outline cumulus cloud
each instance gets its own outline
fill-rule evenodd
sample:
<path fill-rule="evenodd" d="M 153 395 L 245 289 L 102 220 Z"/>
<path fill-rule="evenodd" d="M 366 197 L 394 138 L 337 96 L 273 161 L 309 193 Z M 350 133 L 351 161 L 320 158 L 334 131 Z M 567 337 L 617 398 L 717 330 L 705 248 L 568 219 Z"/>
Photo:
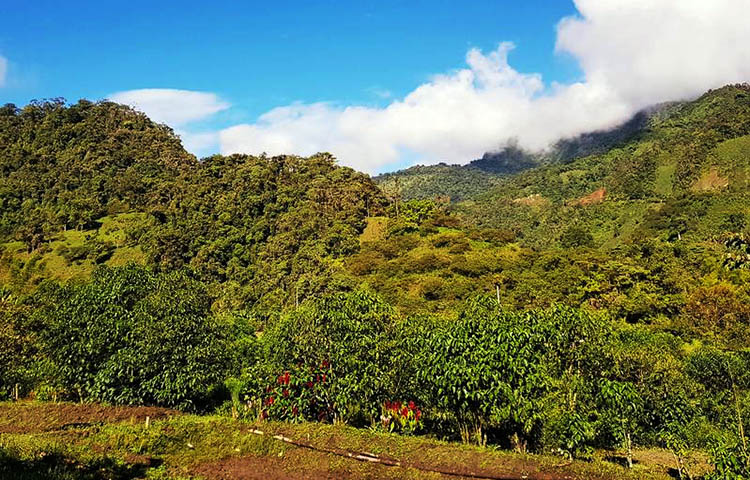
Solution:
<path fill-rule="evenodd" d="M 207 119 L 219 112 L 228 109 L 231 105 L 213 93 L 173 89 L 164 89 L 154 88 L 124 91 L 111 94 L 107 97 L 112 101 L 131 106 L 145 113 L 154 121 L 170 125 L 181 138 L 184 146 L 187 150 L 199 156 L 215 151 L 218 145 L 218 132 L 197 132 L 190 128 L 191 123 Z"/>
<path fill-rule="evenodd" d="M 114 93 L 107 97 L 112 101 L 129 105 L 145 113 L 154 121 L 177 127 L 196 121 L 204 119 L 228 108 L 230 104 L 222 100 L 214 93 L 172 89 L 153 88 L 133 90 Z"/>
<path fill-rule="evenodd" d="M 175 133 L 179 136 L 182 141 L 184 148 L 188 151 L 200 157 L 215 153 L 218 146 L 218 132 L 193 132 L 188 130 L 176 129 Z"/>
<path fill-rule="evenodd" d="M 557 50 L 572 54 L 578 61 L 586 76 L 586 84 L 607 86 L 630 105 L 644 106 L 652 102 L 679 99 L 695 95 L 709 88 L 724 84 L 748 81 L 750 77 L 750 31 L 747 27 L 749 0 L 575 0 L 580 17 L 563 19 L 558 26 Z"/>
<path fill-rule="evenodd" d="M 6 58 L 1 55 L 0 56 L 0 87 L 1 87 L 5 86 L 6 82 L 7 73 L 8 67 L 8 62 Z"/>
<path fill-rule="evenodd" d="M 744 19 L 749 0 L 574 0 L 580 15 L 560 20 L 555 51 L 573 56 L 584 74 L 580 83 L 547 85 L 539 74 L 517 72 L 507 61 L 513 44 L 503 42 L 496 50 L 485 54 L 474 48 L 466 54 L 466 67 L 434 78 L 384 108 L 317 103 L 284 105 L 261 115 L 255 123 L 239 125 L 218 132 L 222 153 L 250 152 L 309 154 L 327 150 L 339 157 L 341 163 L 372 173 L 400 164 L 407 158 L 423 163 L 446 162 L 464 163 L 500 146 L 513 137 L 525 148 L 541 150 L 557 139 L 623 122 L 640 108 L 656 102 L 687 98 L 718 85 L 750 80 L 750 32 Z"/>

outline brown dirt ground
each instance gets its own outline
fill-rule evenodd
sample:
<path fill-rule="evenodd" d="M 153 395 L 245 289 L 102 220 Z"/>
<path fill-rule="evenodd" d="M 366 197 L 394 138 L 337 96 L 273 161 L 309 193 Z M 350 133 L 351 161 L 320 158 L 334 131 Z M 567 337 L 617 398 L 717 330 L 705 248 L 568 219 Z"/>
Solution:
<path fill-rule="evenodd" d="M 19 434 L 45 432 L 100 423 L 115 423 L 127 421 L 142 422 L 148 417 L 152 420 L 179 415 L 178 411 L 155 407 L 116 407 L 93 404 L 64 404 L 24 402 L 18 404 L 0 404 L 0 433 L 14 433 Z"/>
<path fill-rule="evenodd" d="M 456 470 L 456 464 L 442 466 L 453 473 L 449 475 L 421 469 L 421 467 L 432 468 L 440 465 L 411 462 L 401 467 L 386 466 L 359 462 L 319 453 L 287 451 L 283 458 L 271 457 L 232 457 L 200 465 L 191 470 L 190 474 L 210 480 L 233 480 L 290 479 L 294 480 L 366 478 L 371 479 L 400 479 L 404 478 L 421 479 L 465 479 L 476 478 L 462 475 L 470 472 L 474 475 L 486 475 L 489 479 L 506 475 L 510 478 L 525 478 L 539 480 L 567 480 L 575 477 L 566 474 L 536 473 L 525 476 L 521 474 L 510 474 L 507 470 L 512 469 L 512 465 L 507 465 L 500 471 L 490 468 L 474 468 L 468 464 Z"/>
<path fill-rule="evenodd" d="M 582 197 L 575 202 L 578 205 L 582 206 L 586 206 L 598 204 L 603 202 L 607 195 L 607 189 L 603 187 L 598 189 L 590 194 Z"/>
<path fill-rule="evenodd" d="M 529 458 L 511 457 L 496 458 L 489 461 L 487 455 L 480 451 L 460 451 L 426 441 L 419 442 L 414 450 L 400 454 L 401 466 L 391 466 L 359 461 L 329 453 L 298 447 L 287 450 L 280 456 L 257 457 L 253 456 L 231 457 L 198 465 L 190 470 L 190 474 L 210 480 L 293 479 L 291 480 L 364 478 L 371 479 L 440 479 L 499 478 L 539 480 L 566 480 L 576 478 L 563 469 L 550 468 L 544 469 L 536 462 Z M 339 450 L 346 445 L 345 439 L 332 434 L 324 440 L 311 442 L 317 447 Z M 295 438 L 292 428 L 281 427 L 265 432 L 270 435 L 279 434 Z M 391 455 L 380 455 L 380 458 L 396 460 Z M 446 458 L 446 447 L 451 450 L 451 456 Z M 447 474 L 430 471 L 435 469 L 451 473 Z"/>

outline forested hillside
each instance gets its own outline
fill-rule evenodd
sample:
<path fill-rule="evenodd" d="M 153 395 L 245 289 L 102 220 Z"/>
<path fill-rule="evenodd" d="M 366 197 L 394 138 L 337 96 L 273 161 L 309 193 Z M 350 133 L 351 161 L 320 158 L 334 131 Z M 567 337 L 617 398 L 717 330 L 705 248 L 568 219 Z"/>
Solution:
<path fill-rule="evenodd" d="M 357 251 L 366 216 L 381 213 L 386 199 L 365 175 L 335 165 L 333 157 L 323 154 L 309 158 L 289 157 L 215 156 L 198 161 L 184 150 L 170 128 L 152 123 L 146 116 L 118 104 L 81 102 L 68 107 L 61 101 L 35 103 L 20 109 L 7 105 L 0 116 L 1 208 L 4 271 L 7 285 L 23 290 L 48 277 L 87 276 L 96 264 L 118 265 L 134 260 L 165 272 L 188 267 L 207 282 L 227 290 L 226 299 L 241 308 L 263 302 L 273 306 L 290 305 L 326 291 L 340 270 L 337 259 Z"/>
<path fill-rule="evenodd" d="M 631 467 L 634 446 L 665 447 L 674 454 L 675 468 L 687 478 L 697 458 L 711 457 L 714 479 L 743 478 L 750 470 L 744 426 L 750 415 L 750 242 L 748 235 L 750 208 L 750 87 L 741 84 L 712 91 L 691 102 L 661 106 L 614 131 L 586 135 L 558 144 L 558 157 L 533 157 L 508 151 L 502 162 L 518 172 L 497 176 L 489 156 L 469 167 L 419 167 L 375 181 L 321 153 L 311 157 L 213 156 L 199 160 L 186 153 L 171 130 L 126 107 L 106 102 L 38 102 L 19 109 L 8 104 L 0 113 L 0 283 L 0 395 L 163 406 L 220 413 L 250 420 L 341 422 L 409 435 L 424 434 L 467 442 L 591 459 L 599 449 L 618 449 Z"/>

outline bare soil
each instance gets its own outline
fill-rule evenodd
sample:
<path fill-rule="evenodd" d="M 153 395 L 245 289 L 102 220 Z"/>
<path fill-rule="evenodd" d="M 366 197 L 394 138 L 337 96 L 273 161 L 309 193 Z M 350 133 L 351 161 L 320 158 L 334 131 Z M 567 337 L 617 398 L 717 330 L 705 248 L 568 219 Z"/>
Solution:
<path fill-rule="evenodd" d="M 147 416 L 152 420 L 179 415 L 178 411 L 155 407 L 117 407 L 94 404 L 61 404 L 47 403 L 21 402 L 16 404 L 0 404 L 0 433 L 14 433 L 18 434 L 47 432 L 87 426 L 104 423 L 117 423 L 126 421 L 139 422 L 145 422 Z"/>

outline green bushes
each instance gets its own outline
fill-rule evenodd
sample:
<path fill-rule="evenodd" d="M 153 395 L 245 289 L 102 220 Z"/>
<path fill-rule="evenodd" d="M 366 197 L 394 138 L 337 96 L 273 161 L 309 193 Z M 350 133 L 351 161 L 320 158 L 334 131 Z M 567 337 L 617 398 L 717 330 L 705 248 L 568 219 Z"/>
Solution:
<path fill-rule="evenodd" d="M 20 301 L 20 299 L 6 292 L 0 291 L 0 399 L 13 397 L 17 393 L 21 396 L 26 395 L 32 389 L 38 374 L 34 367 L 34 362 L 38 349 L 38 344 L 35 332 L 29 318 L 30 309 Z"/>
<path fill-rule="evenodd" d="M 420 405 L 419 419 L 407 412 L 396 423 L 409 430 L 416 419 L 425 430 L 482 444 L 488 441 L 520 449 L 561 448 L 580 455 L 594 442 L 597 378 L 602 378 L 612 338 L 607 319 L 566 307 L 519 312 L 500 309 L 494 298 L 478 298 L 467 303 L 459 317 L 451 321 L 436 321 L 426 318 L 403 318 L 377 297 L 361 291 L 318 299 L 280 318 L 260 339 L 265 352 L 255 369 L 266 381 L 255 384 L 250 381 L 242 396 L 254 409 L 249 415 L 291 420 L 329 420 L 374 426 L 382 424 L 384 416 L 394 422 L 387 402 Z"/>
<path fill-rule="evenodd" d="M 330 365 L 330 375 L 325 386 L 326 394 L 332 404 L 332 414 L 335 419 L 358 424 L 372 424 L 379 415 L 382 403 L 391 396 L 396 384 L 392 376 L 397 375 L 400 359 L 396 358 L 396 313 L 391 307 L 378 298 L 363 292 L 356 292 L 348 294 L 339 294 L 316 300 L 283 317 L 265 336 L 266 360 L 280 372 L 290 370 L 297 365 Z"/>
<path fill-rule="evenodd" d="M 35 314 L 46 326 L 43 335 L 43 348 L 56 367 L 59 381 L 69 391 L 82 400 L 109 402 L 119 404 L 151 404 L 182 408 L 194 408 L 208 397 L 209 388 L 222 381 L 227 369 L 226 334 L 210 313 L 211 299 L 204 286 L 181 273 L 155 274 L 141 267 L 129 266 L 121 269 L 103 268 L 97 271 L 90 282 L 83 285 L 49 286 L 40 290 L 37 300 L 44 306 Z"/>
<path fill-rule="evenodd" d="M 157 273 L 139 266 L 118 268 L 99 268 L 89 282 L 62 286 L 44 284 L 31 298 L 6 297 L 0 304 L 0 390 L 7 397 L 11 386 L 19 382 L 23 394 L 33 391 L 39 396 L 57 393 L 77 399 L 125 404 L 153 404 L 189 409 L 203 409 L 217 398 L 236 415 L 251 419 L 341 422 L 410 434 L 423 432 L 480 444 L 491 443 L 517 449 L 561 452 L 570 457 L 588 457 L 596 446 L 626 450 L 631 464 L 634 445 L 663 445 L 675 453 L 676 468 L 689 472 L 691 449 L 711 447 L 718 478 L 739 478 L 746 466 L 744 422 L 750 412 L 750 356 L 684 341 L 673 334 L 643 326 L 618 326 L 605 314 L 560 305 L 542 309 L 512 310 L 500 306 L 495 297 L 479 297 L 466 302 L 456 318 L 402 315 L 375 295 L 360 290 L 308 300 L 295 309 L 265 318 L 246 311 L 216 316 L 211 311 L 216 305 L 206 286 L 184 273 Z"/>
<path fill-rule="evenodd" d="M 525 449 L 526 439 L 536 427 L 540 405 L 549 387 L 550 379 L 540 358 L 542 340 L 532 328 L 527 328 L 530 318 L 522 318 L 500 311 L 496 302 L 489 299 L 479 299 L 471 302 L 457 320 L 429 334 L 424 349 L 421 353 L 419 374 L 425 386 L 423 402 L 451 415 L 455 419 L 463 440 L 467 441 L 472 437 L 479 443 L 486 443 L 486 428 L 498 428 L 516 437 Z"/>

